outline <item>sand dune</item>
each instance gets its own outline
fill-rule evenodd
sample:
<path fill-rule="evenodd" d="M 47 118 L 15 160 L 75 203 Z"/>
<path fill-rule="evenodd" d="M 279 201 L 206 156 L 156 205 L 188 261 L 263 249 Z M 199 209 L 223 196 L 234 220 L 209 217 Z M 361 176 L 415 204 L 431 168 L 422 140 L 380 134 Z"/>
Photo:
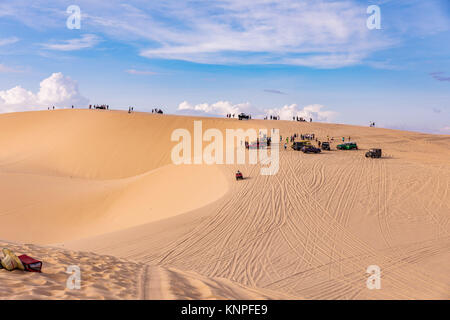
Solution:
<path fill-rule="evenodd" d="M 259 165 L 205 165 L 175 166 L 170 163 L 170 133 L 177 128 L 191 129 L 196 118 L 93 110 L 61 110 L 0 115 L 0 154 L 0 235 L 9 241 L 59 245 L 56 258 L 47 247 L 17 247 L 21 250 L 36 250 L 45 262 L 47 249 L 51 268 L 60 268 L 77 255 L 95 258 L 103 265 L 117 262 L 120 272 L 123 261 L 135 261 L 123 270 L 123 275 L 136 274 L 153 280 L 143 282 L 117 279 L 120 284 L 107 294 L 93 285 L 93 289 L 76 293 L 78 298 L 116 298 L 208 298 L 407 299 L 450 298 L 450 196 L 450 137 L 384 129 L 332 124 L 253 120 L 248 122 L 231 119 L 202 118 L 204 128 L 279 128 L 283 137 L 295 133 L 315 133 L 319 138 L 334 137 L 333 149 L 342 135 L 358 142 L 359 151 L 332 151 L 310 156 L 293 150 L 280 150 L 280 171 L 274 176 L 259 175 Z M 366 286 L 368 265 L 379 265 L 382 272 L 382 290 L 369 290 Z M 54 283 L 55 290 L 44 290 L 43 295 L 31 284 L 24 284 L 29 297 L 66 297 L 67 293 Z M 370 147 L 381 147 L 385 155 L 384 159 L 366 159 L 363 152 Z M 235 183 L 233 175 L 238 167 L 249 179 Z M 16 284 L 22 282 L 8 273 L 0 272 L 0 276 Z M 98 281 L 116 275 L 98 274 Z"/>
<path fill-rule="evenodd" d="M 170 132 L 182 125 L 179 120 L 169 121 L 172 125 L 167 127 L 157 116 L 142 115 L 145 121 L 139 120 L 134 124 L 135 114 L 105 113 L 86 111 L 70 112 L 63 110 L 52 113 L 42 112 L 3 115 L 0 119 L 0 124 L 4 129 L 0 137 L 0 191 L 5 200 L 0 203 L 0 231 L 5 239 L 37 243 L 52 243 L 109 232 L 169 217 L 202 206 L 223 196 L 227 189 L 227 182 L 215 166 L 175 166 L 169 163 L 171 147 Z M 21 233 L 9 226 L 21 224 Z M 36 128 L 35 121 L 42 121 L 42 125 Z M 197 190 L 191 193 L 184 193 L 186 189 Z M 23 142 L 17 141 L 19 135 Z"/>
<path fill-rule="evenodd" d="M 99 255 L 86 252 L 76 252 L 47 246 L 23 245 L 0 241 L 0 246 L 9 248 L 18 254 L 25 253 L 34 257 L 44 257 L 43 273 L 30 273 L 17 270 L 10 272 L 0 269 L 0 280 L 2 284 L 0 299 L 10 300 L 17 299 L 25 300 L 34 299 L 66 299 L 70 300 L 89 299 L 99 300 L 124 299 L 156 299 L 160 300 L 173 299 L 288 299 L 293 297 L 267 290 L 247 288 L 244 286 L 225 279 L 204 277 L 192 272 L 183 272 L 172 268 L 168 269 L 138 263 L 110 256 Z M 78 266 L 80 270 L 80 289 L 67 287 L 67 281 L 71 282 L 68 266 Z"/>
<path fill-rule="evenodd" d="M 34 174 L 12 173 L 0 173 L 0 191 L 7 201 L 0 203 L 0 231 L 4 238 L 19 241 L 38 243 L 54 243 L 89 236 L 101 234 L 173 216 L 206 204 L 222 196 L 227 190 L 227 183 L 222 174 L 214 167 L 202 168 L 198 167 L 188 168 L 180 166 L 167 165 L 148 173 L 130 178 L 111 180 L 96 180 Z M 198 192 L 191 194 L 184 193 L 185 188 L 191 189 L 195 188 Z M 21 232 L 17 233 L 17 228 L 10 227 L 20 225 Z M 184 183 L 173 183 L 178 180 Z"/>

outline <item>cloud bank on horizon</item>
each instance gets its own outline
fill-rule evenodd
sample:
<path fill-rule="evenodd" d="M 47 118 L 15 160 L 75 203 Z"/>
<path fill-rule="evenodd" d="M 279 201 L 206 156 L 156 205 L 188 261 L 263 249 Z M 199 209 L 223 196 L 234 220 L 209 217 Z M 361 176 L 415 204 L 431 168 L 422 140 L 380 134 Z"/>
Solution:
<path fill-rule="evenodd" d="M 282 107 L 262 110 L 250 104 L 249 102 L 237 104 L 233 104 L 228 101 L 221 101 L 211 104 L 205 103 L 194 105 L 189 104 L 186 100 L 179 104 L 177 111 L 182 114 L 195 115 L 222 116 L 229 114 L 235 115 L 236 118 L 240 112 L 251 114 L 253 118 L 263 118 L 266 116 L 279 116 L 281 120 L 291 120 L 295 117 L 302 117 L 306 119 L 313 119 L 314 121 L 331 122 L 338 112 L 327 110 L 326 111 L 324 106 L 318 104 L 310 105 L 301 108 L 296 104 L 286 105 Z"/>
<path fill-rule="evenodd" d="M 40 89 L 36 94 L 19 86 L 6 90 L 0 91 L 0 112 L 11 112 L 27 110 L 34 110 L 52 107 L 68 107 L 72 105 L 81 106 L 85 106 L 89 100 L 82 96 L 79 91 L 77 82 L 68 77 L 65 76 L 61 73 L 53 73 L 51 76 L 40 82 Z"/>

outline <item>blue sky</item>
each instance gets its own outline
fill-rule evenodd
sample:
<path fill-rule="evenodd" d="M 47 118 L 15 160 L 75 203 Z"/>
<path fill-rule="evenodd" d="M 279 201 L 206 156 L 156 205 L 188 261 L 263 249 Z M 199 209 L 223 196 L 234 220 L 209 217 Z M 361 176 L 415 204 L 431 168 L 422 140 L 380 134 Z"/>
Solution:
<path fill-rule="evenodd" d="M 312 116 L 315 120 L 364 125 L 372 121 L 384 127 L 450 134 L 450 0 L 323 1 L 221 0 L 174 1 L 170 0 L 140 1 L 14 1 L 0 3 L 0 112 L 44 109 L 52 105 L 63 107 L 71 105 L 108 104 L 113 108 L 122 109 L 132 106 L 143 111 L 159 107 L 170 113 L 219 114 L 246 111 L 254 115 L 279 114 L 286 118 L 296 115 Z M 67 29 L 66 22 L 69 16 L 66 10 L 69 5 L 77 5 L 81 10 L 81 29 Z M 366 25 L 369 5 L 378 5 L 381 13 L 381 29 L 369 30 Z"/>

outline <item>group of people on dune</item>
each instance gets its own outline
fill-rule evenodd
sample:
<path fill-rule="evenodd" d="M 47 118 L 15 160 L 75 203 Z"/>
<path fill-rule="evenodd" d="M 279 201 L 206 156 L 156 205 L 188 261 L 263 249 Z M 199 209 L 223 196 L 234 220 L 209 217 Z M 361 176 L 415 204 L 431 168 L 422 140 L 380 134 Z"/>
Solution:
<path fill-rule="evenodd" d="M 245 141 L 245 148 L 248 149 L 252 148 L 253 150 L 254 148 L 259 149 L 265 147 L 270 147 L 271 145 L 271 137 L 267 137 L 265 136 L 261 138 L 257 138 L 256 142 L 252 142 L 250 143 L 247 141 Z M 242 143 L 241 144 L 242 146 Z"/>
<path fill-rule="evenodd" d="M 294 121 L 306 122 L 307 120 L 302 117 L 294 116 L 293 118 L 293 122 Z M 309 122 L 312 122 L 312 118 L 309 118 Z"/>
<path fill-rule="evenodd" d="M 305 134 L 301 134 L 300 136 L 301 140 L 312 140 L 316 139 L 315 134 L 313 133 L 309 133 Z"/>
<path fill-rule="evenodd" d="M 266 116 L 265 115 L 264 120 L 268 120 L 270 117 L 270 120 L 280 120 L 280 116 L 270 115 L 271 116 Z"/>
<path fill-rule="evenodd" d="M 298 137 L 302 140 L 313 140 L 315 139 L 317 143 L 317 138 L 315 138 L 315 134 L 314 133 L 310 134 L 311 133 L 305 134 L 300 134 L 294 133 L 294 134 L 288 137 L 286 137 L 286 142 L 284 146 L 284 149 L 286 149 L 289 142 L 295 142 L 295 138 L 296 140 Z M 282 140 L 282 136 L 280 136 L 280 143 Z"/>
<path fill-rule="evenodd" d="M 285 151 L 289 142 L 293 143 L 298 138 L 300 138 L 300 140 L 314 140 L 318 145 L 320 149 L 322 142 L 316 137 L 315 133 L 310 133 L 300 134 L 294 133 L 294 134 L 288 137 L 286 137 L 286 142 L 284 146 Z M 326 139 L 327 142 L 334 141 L 334 137 L 330 138 L 327 134 Z M 283 137 L 281 135 L 280 138 L 280 142 L 283 141 Z M 342 137 L 342 141 L 345 142 L 346 137 Z M 348 140 L 349 142 L 351 138 L 349 135 Z"/>
<path fill-rule="evenodd" d="M 102 109 L 109 110 L 109 105 L 91 105 L 90 103 L 89 108 L 90 109 Z M 55 110 L 55 106 L 51 106 L 53 107 L 48 107 L 48 110 Z M 71 107 L 71 109 L 74 109 L 75 108 L 73 104 Z"/>
<path fill-rule="evenodd" d="M 96 109 L 109 110 L 109 105 L 105 104 L 99 105 L 91 105 L 90 103 L 89 108 L 90 109 Z M 154 108 L 153 110 L 152 108 L 152 113 L 163 114 L 163 112 L 162 110 L 158 108 Z M 134 111 L 134 107 L 131 107 L 131 105 L 128 109 L 128 113 L 130 113 Z M 48 110 L 55 110 L 55 106 L 51 106 L 53 107 L 48 107 Z M 75 108 L 73 104 L 71 107 L 73 109 Z"/>
<path fill-rule="evenodd" d="M 98 109 L 109 110 L 109 105 L 89 105 L 89 109 Z M 72 107 L 73 109 L 73 106 Z"/>

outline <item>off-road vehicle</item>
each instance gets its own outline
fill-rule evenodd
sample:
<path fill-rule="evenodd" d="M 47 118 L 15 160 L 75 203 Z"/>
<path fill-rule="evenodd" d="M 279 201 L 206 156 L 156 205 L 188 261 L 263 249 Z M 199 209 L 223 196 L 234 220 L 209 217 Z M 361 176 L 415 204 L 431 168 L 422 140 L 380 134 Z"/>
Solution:
<path fill-rule="evenodd" d="M 292 143 L 291 148 L 297 151 L 299 151 L 303 148 L 302 147 L 306 146 L 310 146 L 312 142 L 304 140 L 302 141 L 293 142 L 293 145 Z"/>
<path fill-rule="evenodd" d="M 356 143 L 354 142 L 349 142 L 341 144 L 340 144 L 335 147 L 339 150 L 350 150 L 355 149 L 357 150 L 358 148 Z"/>
<path fill-rule="evenodd" d="M 367 158 L 371 157 L 369 158 L 381 158 L 382 154 L 382 150 L 381 149 L 377 149 L 373 148 L 374 149 L 370 149 L 367 153 L 366 151 L 365 157 Z"/>
<path fill-rule="evenodd" d="M 320 149 L 315 147 L 311 145 L 307 145 L 309 146 L 303 146 L 301 150 L 304 153 L 320 153 L 321 151 Z"/>
<path fill-rule="evenodd" d="M 331 150 L 330 147 L 330 143 L 328 142 L 322 142 L 321 145 L 321 149 L 324 150 Z"/>
<path fill-rule="evenodd" d="M 249 120 L 250 118 L 250 116 L 245 114 L 246 113 L 242 113 L 238 115 L 238 119 L 241 120 Z"/>

